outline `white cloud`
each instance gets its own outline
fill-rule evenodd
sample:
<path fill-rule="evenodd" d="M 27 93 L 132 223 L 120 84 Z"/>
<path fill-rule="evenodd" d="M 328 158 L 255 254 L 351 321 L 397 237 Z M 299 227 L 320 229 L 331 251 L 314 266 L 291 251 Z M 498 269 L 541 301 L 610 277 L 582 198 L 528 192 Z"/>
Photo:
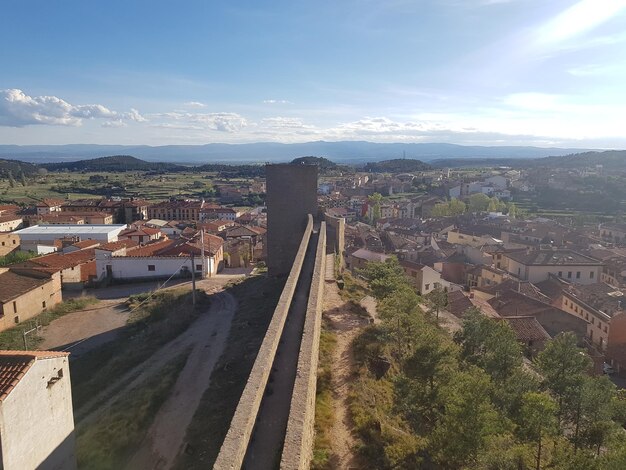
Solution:
<path fill-rule="evenodd" d="M 285 100 L 269 99 L 263 100 L 263 103 L 266 104 L 293 104 L 291 101 Z"/>
<path fill-rule="evenodd" d="M 126 124 L 120 119 L 115 120 L 107 121 L 103 122 L 101 126 L 105 128 L 117 128 L 126 127 Z"/>
<path fill-rule="evenodd" d="M 144 116 L 140 114 L 138 110 L 131 108 L 129 112 L 123 114 L 123 117 L 130 120 L 137 122 L 146 122 L 147 120 Z"/>
<path fill-rule="evenodd" d="M 276 129 L 288 129 L 299 128 L 297 129 L 306 128 L 313 128 L 313 126 L 308 126 L 303 123 L 302 119 L 298 118 L 284 117 L 269 117 L 261 120 L 261 126 Z"/>
<path fill-rule="evenodd" d="M 191 101 L 183 103 L 184 106 L 188 108 L 202 108 L 206 107 L 206 104 L 203 103 L 198 101 Z"/>
<path fill-rule="evenodd" d="M 100 104 L 75 105 L 55 96 L 38 96 L 32 97 L 17 89 L 0 90 L 0 126 L 15 127 L 34 125 L 81 126 L 83 119 L 108 119 L 102 126 L 107 127 L 121 127 L 124 119 L 140 122 L 146 121 L 136 109 L 131 108 L 130 112 L 120 114 Z"/>
<path fill-rule="evenodd" d="M 166 124 L 170 121 L 174 121 L 183 125 L 200 126 L 201 129 L 212 130 L 223 132 L 231 133 L 239 131 L 248 125 L 248 121 L 242 116 L 236 113 L 192 113 L 170 112 L 151 115 L 153 117 L 166 122 L 157 122 L 156 125 L 161 125 Z"/>
<path fill-rule="evenodd" d="M 546 23 L 537 31 L 537 39 L 539 43 L 549 44 L 564 41 L 589 31 L 606 22 L 620 13 L 626 8 L 626 0 L 581 0 Z"/>

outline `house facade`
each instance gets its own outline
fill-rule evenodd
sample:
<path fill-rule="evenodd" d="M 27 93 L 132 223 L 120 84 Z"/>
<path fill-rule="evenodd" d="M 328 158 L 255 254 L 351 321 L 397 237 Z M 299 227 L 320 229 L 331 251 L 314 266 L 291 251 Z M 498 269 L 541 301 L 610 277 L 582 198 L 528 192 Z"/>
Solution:
<path fill-rule="evenodd" d="M 62 300 L 60 273 L 48 273 L 26 268 L 0 268 L 0 331 L 6 330 L 39 314 L 47 308 L 51 308 Z"/>
<path fill-rule="evenodd" d="M 0 351 L 0 432 L 0 468 L 8 470 L 72 470 L 76 469 L 74 425 L 68 353 L 52 351 Z"/>
<path fill-rule="evenodd" d="M 591 284 L 599 282 L 603 264 L 599 261 L 587 256 L 568 250 L 548 250 L 531 250 L 505 253 L 501 256 L 506 258 L 505 266 L 509 274 L 523 280 L 535 283 L 550 279 L 550 275 L 581 284 Z"/>

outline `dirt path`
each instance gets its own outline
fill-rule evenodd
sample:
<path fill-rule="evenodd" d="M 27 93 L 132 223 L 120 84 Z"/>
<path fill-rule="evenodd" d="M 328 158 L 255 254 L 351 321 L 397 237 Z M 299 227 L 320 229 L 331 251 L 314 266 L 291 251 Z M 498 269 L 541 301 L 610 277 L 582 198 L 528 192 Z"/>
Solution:
<path fill-rule="evenodd" d="M 128 469 L 170 469 L 183 446 L 185 434 L 203 394 L 210 384 L 210 380 L 213 369 L 224 349 L 237 303 L 232 295 L 224 292 L 215 296 L 209 313 L 203 316 L 190 327 L 192 331 L 190 338 L 193 348 L 184 367 L 179 376 L 170 396 L 159 411 L 139 449 L 128 465 Z M 170 351 L 170 357 L 176 354 L 176 351 Z M 187 347 L 180 344 L 177 348 Z M 190 342 L 184 341 L 185 346 Z"/>
<path fill-rule="evenodd" d="M 331 431 L 332 455 L 331 461 L 335 469 L 363 468 L 364 466 L 354 451 L 356 441 L 352 433 L 353 426 L 349 411 L 349 384 L 353 381 L 354 361 L 351 348 L 351 344 L 362 328 L 369 324 L 369 318 L 360 315 L 353 311 L 341 298 L 337 287 L 335 283 L 325 285 L 324 316 L 328 321 L 331 329 L 336 335 L 337 340 L 333 355 L 332 383 L 333 395 L 334 424 Z"/>
<path fill-rule="evenodd" d="M 64 349 L 80 342 L 79 346 L 73 347 L 72 353 L 75 357 L 90 349 L 115 339 L 118 330 L 126 325 L 128 309 L 117 300 L 101 300 L 98 305 L 89 307 L 87 309 L 70 313 L 51 322 L 43 331 L 43 340 L 38 349 L 46 350 L 62 348 Z"/>
<path fill-rule="evenodd" d="M 122 390 L 133 388 L 152 375 L 156 374 L 175 356 L 200 343 L 205 344 L 207 340 L 212 342 L 213 326 L 223 313 L 221 308 L 226 304 L 225 298 L 229 298 L 227 312 L 234 311 L 232 295 L 226 292 L 222 292 L 218 294 L 214 294 L 212 306 L 209 311 L 204 313 L 183 333 L 165 345 L 144 362 L 129 371 L 119 378 L 117 382 L 108 387 L 93 398 L 78 410 L 75 410 L 75 421 L 81 426 L 98 418 L 102 412 L 107 410 L 116 399 Z M 226 336 L 231 322 L 228 320 L 228 325 L 224 326 Z M 229 317 L 232 318 L 232 313 L 226 313 Z"/>

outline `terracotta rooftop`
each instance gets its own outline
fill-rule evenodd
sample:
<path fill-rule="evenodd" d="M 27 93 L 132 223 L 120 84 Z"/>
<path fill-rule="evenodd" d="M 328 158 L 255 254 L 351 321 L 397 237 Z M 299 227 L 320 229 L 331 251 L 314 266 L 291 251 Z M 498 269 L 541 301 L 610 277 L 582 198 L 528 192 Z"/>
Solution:
<path fill-rule="evenodd" d="M 518 340 L 526 342 L 531 341 L 549 340 L 551 337 L 541 325 L 534 316 L 510 316 L 505 318 L 515 333 Z"/>
<path fill-rule="evenodd" d="M 0 274 L 0 303 L 6 303 L 24 294 L 49 282 L 50 276 L 42 272 L 33 272 L 32 270 L 20 269 L 12 269 Z"/>
<path fill-rule="evenodd" d="M 24 376 L 37 359 L 45 359 L 59 357 L 66 357 L 70 354 L 66 352 L 46 351 L 12 351 L 0 350 L 0 402 L 4 400 Z"/>
<path fill-rule="evenodd" d="M 124 240 L 119 240 L 115 242 L 110 242 L 97 247 L 97 249 L 102 250 L 111 251 L 115 251 L 119 250 L 123 248 L 131 248 L 139 245 L 136 241 L 129 239 L 122 239 Z"/>
<path fill-rule="evenodd" d="M 57 253 L 46 255 L 29 260 L 28 263 L 32 263 L 46 267 L 53 268 L 57 270 L 67 269 L 90 261 L 95 259 L 95 250 L 93 248 L 89 249 L 79 250 L 63 254 Z"/>
<path fill-rule="evenodd" d="M 465 314 L 467 310 L 473 307 L 471 300 L 466 296 L 461 290 L 457 291 L 448 292 L 448 305 L 446 308 L 447 311 L 460 318 Z"/>

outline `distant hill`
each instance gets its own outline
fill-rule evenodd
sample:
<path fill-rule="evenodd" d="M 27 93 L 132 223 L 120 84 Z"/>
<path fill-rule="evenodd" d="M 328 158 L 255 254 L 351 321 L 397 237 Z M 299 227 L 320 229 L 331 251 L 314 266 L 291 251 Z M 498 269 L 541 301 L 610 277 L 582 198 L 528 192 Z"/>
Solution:
<path fill-rule="evenodd" d="M 6 178 L 10 171 L 13 177 L 17 177 L 22 171 L 25 176 L 30 176 L 36 174 L 38 167 L 33 164 L 16 160 L 10 160 L 0 159 L 0 177 Z"/>
<path fill-rule="evenodd" d="M 577 153 L 589 149 L 579 149 L 503 146 L 499 147 L 467 146 L 443 143 L 377 143 L 362 141 L 341 141 L 335 142 L 317 141 L 313 142 L 285 144 L 270 142 L 239 144 L 173 145 L 151 147 L 151 146 L 92 145 L 88 144 L 22 146 L 12 145 L 0 145 L 0 157 L 18 159 L 34 162 L 55 162 L 94 158 L 104 155 L 132 155 L 148 161 L 175 161 L 183 163 L 204 164 L 212 163 L 287 162 L 300 155 L 313 155 L 322 156 L 337 163 L 348 163 L 353 164 L 397 158 L 403 155 L 424 161 L 452 158 L 536 158 Z"/>
<path fill-rule="evenodd" d="M 587 152 L 561 156 L 556 156 L 537 159 L 527 163 L 534 167 L 565 168 L 573 168 L 592 167 L 598 165 L 602 165 L 604 169 L 626 171 L 626 150 L 611 150 L 600 152 Z"/>
<path fill-rule="evenodd" d="M 326 158 L 322 157 L 308 156 L 296 158 L 291 161 L 292 164 L 315 164 L 319 166 L 319 168 L 324 170 L 329 169 L 336 169 L 338 165 Z"/>
<path fill-rule="evenodd" d="M 172 163 L 158 162 L 148 162 L 132 156 L 124 155 L 117 155 L 113 156 L 103 157 L 87 160 L 80 160 L 71 162 L 53 163 L 41 164 L 40 166 L 52 171 L 66 170 L 73 171 L 91 171 L 95 172 L 102 171 L 114 172 L 133 171 L 153 171 L 166 170 L 173 171 L 183 168 L 180 166 Z"/>
<path fill-rule="evenodd" d="M 424 171 L 432 169 L 431 166 L 419 160 L 411 159 L 395 159 L 391 160 L 387 160 L 378 162 L 367 163 L 363 169 L 368 172 L 387 173 L 407 173 L 419 171 Z"/>

